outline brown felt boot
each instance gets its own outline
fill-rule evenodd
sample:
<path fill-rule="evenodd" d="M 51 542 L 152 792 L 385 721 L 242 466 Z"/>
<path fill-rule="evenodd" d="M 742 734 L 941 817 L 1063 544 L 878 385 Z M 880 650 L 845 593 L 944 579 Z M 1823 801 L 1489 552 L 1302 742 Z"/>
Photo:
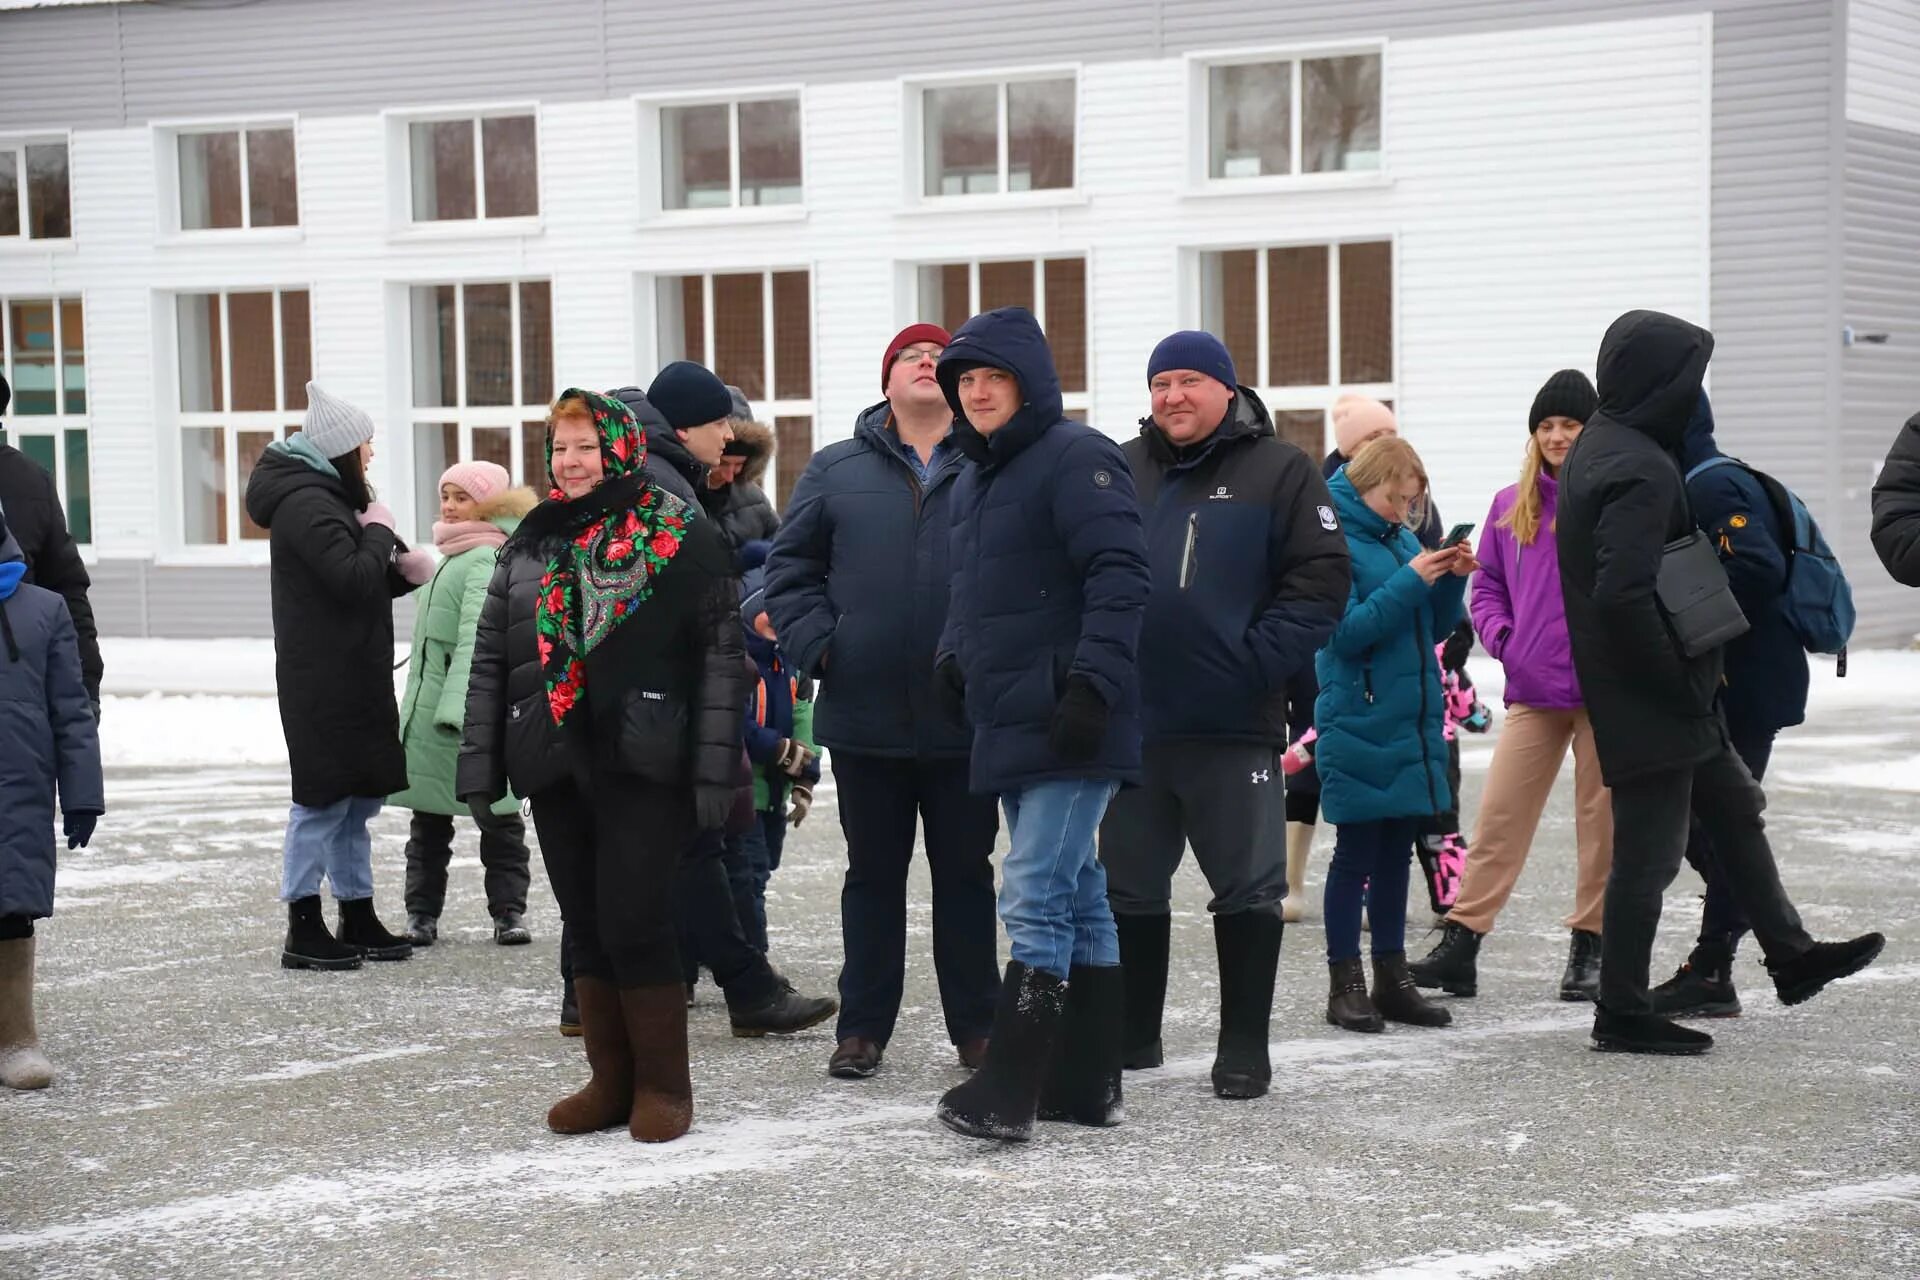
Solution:
<path fill-rule="evenodd" d="M 689 1130 L 693 1117 L 693 1098 L 690 1077 L 687 1019 L 684 987 L 681 983 L 621 989 L 619 999 L 632 1056 L 633 1078 L 628 1132 L 638 1142 L 666 1142 L 682 1136 Z"/>
<path fill-rule="evenodd" d="M 24 1090 L 44 1089 L 50 1085 L 53 1075 L 51 1065 L 39 1046 L 34 1019 L 33 995 L 35 939 L 30 937 L 0 941 L 0 1086 Z"/>
<path fill-rule="evenodd" d="M 632 1109 L 635 1067 L 619 993 L 607 979 L 577 974 L 575 988 L 583 1030 L 584 1048 L 592 1076 L 582 1089 L 551 1106 L 546 1121 L 554 1133 L 583 1134 L 611 1128 L 627 1122 Z"/>

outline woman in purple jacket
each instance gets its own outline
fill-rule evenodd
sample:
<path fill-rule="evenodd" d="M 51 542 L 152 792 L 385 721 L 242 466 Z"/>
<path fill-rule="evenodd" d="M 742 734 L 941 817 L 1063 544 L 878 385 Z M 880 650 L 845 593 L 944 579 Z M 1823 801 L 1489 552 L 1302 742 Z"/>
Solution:
<path fill-rule="evenodd" d="M 1549 378 L 1534 400 L 1530 421 L 1531 438 L 1519 483 L 1496 495 L 1477 552 L 1482 567 L 1470 602 L 1471 621 L 1484 647 L 1505 669 L 1507 711 L 1486 783 L 1457 901 L 1445 919 L 1444 937 L 1430 954 L 1410 968 L 1418 984 L 1463 997 L 1477 994 L 1477 950 L 1514 888 L 1571 741 L 1575 762 L 1575 809 L 1578 863 L 1570 956 L 1559 990 L 1562 1000 L 1592 1000 L 1597 992 L 1603 903 L 1612 850 L 1612 812 L 1571 655 L 1553 528 L 1560 467 L 1597 402 L 1595 389 L 1583 373 L 1565 369 Z"/>

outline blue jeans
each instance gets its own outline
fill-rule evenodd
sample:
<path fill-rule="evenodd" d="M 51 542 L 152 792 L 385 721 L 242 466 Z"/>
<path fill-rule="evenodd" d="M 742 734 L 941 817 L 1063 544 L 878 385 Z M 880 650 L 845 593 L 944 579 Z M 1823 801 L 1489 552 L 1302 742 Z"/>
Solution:
<path fill-rule="evenodd" d="M 1119 964 L 1117 931 L 1108 901 L 1105 869 L 1097 859 L 1097 831 L 1118 784 L 1108 780 L 1074 779 L 1038 783 L 1001 797 L 1012 845 L 1003 862 L 999 910 L 1009 938 L 1012 959 L 1067 980 L 1072 965 L 1114 966 Z"/>
<path fill-rule="evenodd" d="M 319 894 L 324 877 L 330 884 L 334 898 L 339 901 L 370 899 L 373 895 L 371 840 L 368 825 L 383 807 L 384 799 L 353 797 L 319 808 L 292 804 L 283 849 L 282 900 L 289 902 Z"/>
<path fill-rule="evenodd" d="M 1326 875 L 1323 908 L 1329 962 L 1345 960 L 1360 956 L 1360 919 L 1363 903 L 1367 909 L 1371 933 L 1371 953 L 1377 956 L 1404 952 L 1409 869 L 1415 840 L 1427 818 L 1398 818 L 1376 821 L 1338 824 L 1335 850 Z"/>

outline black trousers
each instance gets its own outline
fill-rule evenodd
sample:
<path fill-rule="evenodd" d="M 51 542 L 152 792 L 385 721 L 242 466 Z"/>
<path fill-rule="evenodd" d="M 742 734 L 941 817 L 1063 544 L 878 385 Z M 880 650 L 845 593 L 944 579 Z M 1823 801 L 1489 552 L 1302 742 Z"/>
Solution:
<path fill-rule="evenodd" d="M 841 898 L 844 962 L 839 985 L 841 1006 L 836 1038 L 864 1038 L 886 1045 L 894 1031 L 903 995 L 907 925 L 907 879 L 914 849 L 916 818 L 923 824 L 932 888 L 932 935 L 934 962 L 948 1035 L 956 1046 L 990 1034 L 1000 983 L 994 873 L 990 859 L 1000 825 L 995 798 L 970 793 L 968 760 L 892 758 L 835 751 L 831 758 L 849 861 Z"/>
<path fill-rule="evenodd" d="M 1716 970 L 1732 963 L 1739 940 L 1751 927 L 1734 898 L 1725 871 L 1720 867 L 1712 839 L 1697 819 L 1693 822 L 1685 857 L 1706 882 L 1700 937 L 1694 957 L 1700 964 Z M 1732 745 L 1757 782 L 1764 779 L 1777 734 L 1772 731 L 1744 731 L 1731 734 Z"/>
<path fill-rule="evenodd" d="M 501 815 L 489 814 L 486 821 L 478 822 L 486 898 L 490 915 L 496 918 L 507 912 L 525 914 L 530 883 L 530 854 L 525 838 L 525 825 L 517 812 Z M 450 816 L 416 811 L 412 814 L 406 857 L 405 907 L 409 913 L 438 917 L 444 909 L 455 820 Z"/>
<path fill-rule="evenodd" d="M 763 1006 L 778 995 L 778 982 L 764 954 L 752 946 L 736 903 L 727 865 L 727 839 L 722 831 L 701 831 L 694 835 L 674 886 L 682 980 L 691 985 L 702 962 L 711 970 L 731 1007 L 746 1009 Z"/>
<path fill-rule="evenodd" d="M 1614 850 L 1604 905 L 1600 1004 L 1617 1015 L 1649 1012 L 1648 990 L 1650 955 L 1661 912 L 1663 895 L 1677 874 L 1687 846 L 1691 819 L 1697 820 L 1713 847 L 1715 863 L 1734 902 L 1749 921 L 1769 961 L 1784 961 L 1802 952 L 1812 943 L 1783 887 L 1764 828 L 1765 793 L 1736 751 L 1723 726 L 1718 754 L 1700 765 L 1624 781 L 1613 786 Z"/>
<path fill-rule="evenodd" d="M 675 872 L 694 834 L 691 791 L 663 787 L 628 776 L 594 775 L 585 791 L 571 780 L 531 797 L 533 817 L 547 873 L 562 913 L 574 973 L 608 980 L 623 988 L 681 982 L 673 909 Z"/>
<path fill-rule="evenodd" d="M 1173 876 L 1189 844 L 1213 894 L 1208 910 L 1221 916 L 1263 910 L 1276 913 L 1286 892 L 1284 838 L 1272 839 L 1269 830 L 1283 780 L 1272 745 L 1225 742 L 1186 741 L 1147 744 L 1142 786 L 1121 790 L 1110 803 L 1099 830 L 1099 857 L 1107 872 L 1109 900 L 1115 915 L 1169 915 Z"/>

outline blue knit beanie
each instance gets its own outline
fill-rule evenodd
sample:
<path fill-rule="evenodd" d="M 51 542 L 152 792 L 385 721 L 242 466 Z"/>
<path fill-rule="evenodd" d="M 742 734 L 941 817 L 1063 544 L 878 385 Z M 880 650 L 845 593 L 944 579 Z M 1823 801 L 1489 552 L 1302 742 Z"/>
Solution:
<path fill-rule="evenodd" d="M 1214 378 L 1232 390 L 1238 387 L 1237 375 L 1229 352 L 1220 340 L 1207 332 L 1190 330 L 1173 333 L 1158 343 L 1150 358 L 1147 373 L 1149 382 L 1160 373 L 1170 370 L 1190 369 Z"/>

